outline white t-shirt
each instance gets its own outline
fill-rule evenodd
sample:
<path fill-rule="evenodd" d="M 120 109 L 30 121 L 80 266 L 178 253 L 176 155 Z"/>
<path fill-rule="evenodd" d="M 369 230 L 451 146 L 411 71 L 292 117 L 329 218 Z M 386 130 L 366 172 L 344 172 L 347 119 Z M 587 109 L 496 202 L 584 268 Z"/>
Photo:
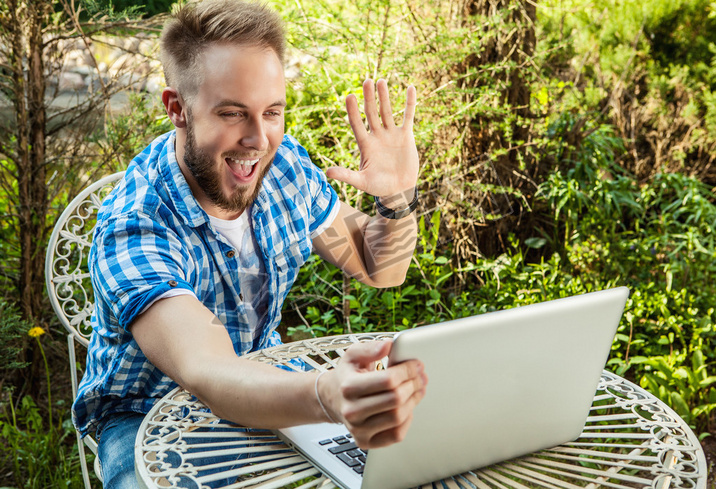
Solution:
<path fill-rule="evenodd" d="M 246 317 L 248 324 L 252 326 L 254 340 L 258 335 L 265 319 L 268 306 L 268 282 L 264 263 L 257 251 L 257 245 L 248 216 L 250 215 L 250 208 L 234 220 L 225 220 L 209 216 L 213 226 L 234 248 L 237 252 L 235 256 L 239 263 L 239 278 L 240 296 L 246 311 Z"/>

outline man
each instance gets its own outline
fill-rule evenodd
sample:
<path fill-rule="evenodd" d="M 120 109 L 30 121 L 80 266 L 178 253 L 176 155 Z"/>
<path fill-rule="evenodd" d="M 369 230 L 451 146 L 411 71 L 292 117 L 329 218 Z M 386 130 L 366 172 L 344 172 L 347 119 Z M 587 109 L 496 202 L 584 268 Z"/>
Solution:
<path fill-rule="evenodd" d="M 394 125 L 386 81 L 364 82 L 365 111 L 369 129 L 364 128 L 355 97 L 349 96 L 345 105 L 361 154 L 360 172 L 334 167 L 323 173 L 312 164 L 304 149 L 283 131 L 286 102 L 283 68 L 284 38 L 278 15 L 259 5 L 229 0 L 212 0 L 183 7 L 166 25 L 160 42 L 167 86 L 161 97 L 175 130 L 156 139 L 129 165 L 125 177 L 101 208 L 89 262 L 97 302 L 86 371 L 73 408 L 74 420 L 83 435 L 96 429 L 105 487 L 134 487 L 133 443 L 142 416 L 177 383 L 199 397 L 216 415 L 244 425 L 271 428 L 321 421 L 343 421 L 362 448 L 380 447 L 401 440 L 408 428 L 414 406 L 422 399 L 427 381 L 419 361 L 412 361 L 377 372 L 374 363 L 389 353 L 391 343 L 359 344 L 350 348 L 337 368 L 322 375 L 293 373 L 242 359 L 241 354 L 281 343 L 276 330 L 282 304 L 300 268 L 312 250 L 364 283 L 383 288 L 403 282 L 416 241 L 414 210 L 419 162 L 412 131 L 416 94 L 410 86 L 402 126 Z M 326 180 L 326 174 L 377 197 L 380 214 L 370 217 L 341 202 Z"/>

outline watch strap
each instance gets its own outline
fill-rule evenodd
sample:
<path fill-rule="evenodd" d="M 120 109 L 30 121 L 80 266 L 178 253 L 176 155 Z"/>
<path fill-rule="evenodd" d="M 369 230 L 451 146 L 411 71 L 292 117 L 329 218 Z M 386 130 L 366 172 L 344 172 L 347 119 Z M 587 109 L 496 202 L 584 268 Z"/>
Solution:
<path fill-rule="evenodd" d="M 418 190 L 416 186 L 415 190 L 413 200 L 409 203 L 407 207 L 403 209 L 397 210 L 392 209 L 385 206 L 380 202 L 379 197 L 374 197 L 375 204 L 378 211 L 383 217 L 390 219 L 401 219 L 411 214 L 417 208 L 418 202 Z"/>

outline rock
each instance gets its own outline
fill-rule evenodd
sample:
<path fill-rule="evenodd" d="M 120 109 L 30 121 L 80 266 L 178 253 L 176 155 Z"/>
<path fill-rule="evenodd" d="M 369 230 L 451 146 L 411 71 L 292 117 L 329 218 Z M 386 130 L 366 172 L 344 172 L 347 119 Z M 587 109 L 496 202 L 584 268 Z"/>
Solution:
<path fill-rule="evenodd" d="M 58 88 L 59 92 L 70 91 L 77 91 L 82 90 L 86 88 L 84 78 L 81 74 L 74 72 L 63 72 L 59 75 Z"/>
<path fill-rule="evenodd" d="M 160 75 L 155 75 L 147 78 L 143 90 L 149 93 L 156 94 L 160 94 L 165 87 L 164 77 Z"/>
<path fill-rule="evenodd" d="M 135 37 L 131 37 L 124 40 L 124 48 L 126 51 L 133 52 L 139 52 L 140 41 L 141 40 Z"/>
<path fill-rule="evenodd" d="M 77 65 L 68 69 L 72 72 L 79 74 L 84 77 L 90 76 L 97 71 L 93 65 Z"/>
<path fill-rule="evenodd" d="M 92 54 L 83 49 L 75 49 L 67 51 L 64 57 L 64 65 L 66 68 L 76 66 L 92 66 L 94 62 Z"/>

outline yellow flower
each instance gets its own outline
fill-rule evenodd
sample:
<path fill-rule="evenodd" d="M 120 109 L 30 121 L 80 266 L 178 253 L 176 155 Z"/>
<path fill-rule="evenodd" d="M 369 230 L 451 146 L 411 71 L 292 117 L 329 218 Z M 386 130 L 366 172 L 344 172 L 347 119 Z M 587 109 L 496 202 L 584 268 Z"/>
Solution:
<path fill-rule="evenodd" d="M 45 334 L 45 330 L 43 328 L 39 327 L 34 327 L 29 330 L 28 335 L 34 338 L 36 338 L 44 334 Z"/>

